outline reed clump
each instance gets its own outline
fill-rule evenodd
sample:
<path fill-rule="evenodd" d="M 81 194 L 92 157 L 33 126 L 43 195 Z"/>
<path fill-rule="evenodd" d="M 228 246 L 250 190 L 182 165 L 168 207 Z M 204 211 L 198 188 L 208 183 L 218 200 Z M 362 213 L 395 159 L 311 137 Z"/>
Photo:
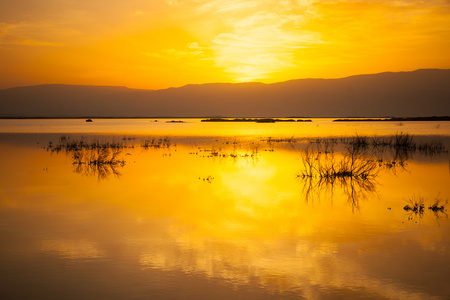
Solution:
<path fill-rule="evenodd" d="M 440 200 L 440 195 L 438 195 L 434 200 L 434 202 L 428 209 L 434 212 L 435 213 L 442 212 L 443 214 L 446 210 L 446 207 L 448 203 L 448 200 L 445 201 L 445 204 L 444 202 L 441 198 Z"/>
<path fill-rule="evenodd" d="M 121 175 L 119 169 L 124 167 L 126 163 L 125 160 L 119 158 L 121 151 L 120 149 L 102 148 L 98 148 L 91 150 L 80 150 L 73 152 L 73 161 L 72 163 L 75 167 L 74 172 L 82 174 L 88 176 L 95 176 L 99 179 L 104 179 L 111 175 L 118 177 Z"/>
<path fill-rule="evenodd" d="M 366 158 L 358 147 L 348 147 L 348 152 L 338 156 L 334 154 L 333 143 L 326 143 L 327 146 L 320 145 L 316 150 L 307 149 L 302 157 L 303 165 L 303 170 L 296 176 L 304 180 L 304 188 L 305 200 L 322 198 L 328 196 L 332 199 L 336 188 L 340 188 L 346 197 L 353 210 L 359 208 L 359 202 L 361 198 L 366 198 L 368 194 L 376 191 L 376 178 L 378 170 L 378 162 L 372 159 Z"/>
<path fill-rule="evenodd" d="M 444 153 L 448 153 L 448 151 L 444 145 L 439 141 L 430 141 L 432 142 L 420 144 L 418 147 L 418 150 L 423 153 L 429 155 L 434 155 Z"/>
<path fill-rule="evenodd" d="M 120 149 L 108 148 L 95 148 L 97 149 L 79 150 L 73 152 L 73 164 L 82 164 L 94 166 L 101 166 L 105 165 L 118 166 L 125 166 L 125 160 L 118 158 L 122 151 Z"/>
<path fill-rule="evenodd" d="M 357 149 L 351 148 L 349 152 L 344 154 L 341 160 L 337 161 L 335 158 L 334 153 L 317 151 L 315 152 L 308 149 L 305 152 L 302 158 L 304 167 L 302 172 L 297 176 L 304 178 L 317 178 L 330 180 L 346 178 L 361 179 L 367 179 L 376 176 L 378 165 L 376 160 L 364 158 Z"/>
<path fill-rule="evenodd" d="M 158 138 L 160 139 L 155 138 L 149 139 L 144 140 L 144 143 L 142 144 L 141 145 L 142 148 L 147 149 L 153 148 L 155 149 L 166 148 L 170 148 L 171 144 L 170 139 L 167 137 L 163 137 L 165 138 Z"/>
<path fill-rule="evenodd" d="M 61 136 L 57 144 L 53 144 L 53 142 L 49 142 L 47 147 L 47 151 L 54 152 L 58 153 L 63 151 L 67 153 L 84 150 L 109 149 L 122 149 L 127 147 L 123 143 L 115 142 L 101 142 L 98 140 L 91 142 L 87 142 L 82 138 L 79 140 L 74 139 L 70 139 L 70 137 L 66 136 Z"/>
<path fill-rule="evenodd" d="M 426 199 L 421 196 L 414 195 L 407 200 L 408 204 L 402 208 L 408 213 L 408 220 L 416 220 L 421 219 L 425 214 L 425 203 Z M 446 207 L 448 203 L 448 199 L 444 202 L 440 197 L 440 194 L 438 194 L 434 201 L 428 208 L 429 211 L 432 211 L 438 223 L 441 217 L 444 216 L 448 219 L 447 211 Z"/>
<path fill-rule="evenodd" d="M 396 157 L 402 160 L 410 158 L 416 151 L 426 155 L 436 155 L 448 153 L 448 150 L 441 141 L 436 140 L 429 142 L 420 143 L 415 141 L 414 136 L 407 133 L 400 132 L 392 136 L 385 137 L 371 136 L 373 137 L 357 135 L 353 137 L 341 138 L 340 142 L 349 145 L 354 148 L 359 149 L 376 151 L 393 150 Z"/>
<path fill-rule="evenodd" d="M 124 144 L 115 142 L 103 142 L 97 141 L 87 142 L 83 139 L 78 140 L 65 136 L 61 136 L 58 143 L 54 144 L 50 141 L 47 147 L 47 151 L 54 153 L 64 152 L 72 157 L 72 163 L 75 172 L 90 176 L 98 176 L 99 179 L 103 179 L 112 174 L 116 176 L 120 175 L 118 169 L 124 167 L 126 163 L 124 159 L 121 158 L 121 154 L 124 148 L 128 148 Z"/>
<path fill-rule="evenodd" d="M 408 204 L 403 207 L 404 210 L 410 212 L 412 212 L 418 214 L 423 214 L 424 212 L 425 206 L 424 201 L 425 203 L 425 199 L 423 197 L 414 195 L 409 199 L 408 200 Z"/>

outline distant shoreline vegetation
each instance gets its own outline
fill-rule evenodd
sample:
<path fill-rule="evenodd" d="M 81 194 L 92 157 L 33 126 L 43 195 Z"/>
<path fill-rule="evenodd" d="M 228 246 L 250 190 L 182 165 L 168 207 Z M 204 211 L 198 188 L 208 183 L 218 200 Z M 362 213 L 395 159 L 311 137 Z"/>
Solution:
<path fill-rule="evenodd" d="M 211 118 L 207 119 L 202 119 L 201 122 L 248 122 L 265 123 L 286 122 L 312 122 L 312 120 L 308 120 L 298 119 L 297 120 L 293 119 L 283 119 L 263 118 Z"/>
<path fill-rule="evenodd" d="M 418 117 L 396 118 L 395 117 L 389 118 L 352 118 L 338 119 L 332 121 L 334 122 L 369 122 L 390 121 L 400 122 L 409 121 L 450 121 L 450 116 L 433 116 L 431 117 Z"/>
<path fill-rule="evenodd" d="M 206 117 L 175 117 L 177 116 L 169 117 L 165 116 L 159 117 L 141 117 L 143 116 L 131 117 L 89 117 L 29 117 L 7 116 L 0 116 L 0 119 L 23 120 L 55 119 L 59 120 L 82 119 L 82 120 L 107 119 L 173 119 L 169 123 L 180 123 L 183 121 L 172 121 L 175 119 L 201 119 L 201 122 L 258 122 L 263 123 L 286 122 L 314 122 L 310 119 L 296 117 L 280 118 L 246 118 L 218 117 L 204 118 Z M 378 118 L 356 117 L 339 118 L 331 117 L 310 117 L 314 119 L 334 119 L 333 122 L 370 122 L 393 121 L 397 122 L 418 121 L 450 121 L 450 116 L 432 116 L 430 117 L 406 117 L 402 118 L 398 117 L 382 117 Z"/>

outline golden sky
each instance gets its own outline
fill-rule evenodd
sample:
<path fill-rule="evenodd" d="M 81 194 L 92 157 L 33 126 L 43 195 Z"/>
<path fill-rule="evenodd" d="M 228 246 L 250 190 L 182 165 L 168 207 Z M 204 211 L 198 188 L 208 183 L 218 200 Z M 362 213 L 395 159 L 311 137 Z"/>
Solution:
<path fill-rule="evenodd" d="M 50 83 L 101 85 L 122 85 L 134 88 L 158 89 L 194 83 L 259 81 L 268 83 L 300 78 L 336 78 L 357 74 L 390 71 L 409 71 L 421 68 L 450 68 L 450 0 L 373 0 L 367 1 L 345 0 L 107 0 L 4 0 L 0 2 L 0 88 Z"/>

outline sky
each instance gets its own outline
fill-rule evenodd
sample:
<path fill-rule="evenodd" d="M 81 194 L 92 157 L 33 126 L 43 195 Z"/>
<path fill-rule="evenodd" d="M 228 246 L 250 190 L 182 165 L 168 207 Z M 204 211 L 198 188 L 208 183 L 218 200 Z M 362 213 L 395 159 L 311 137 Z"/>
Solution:
<path fill-rule="evenodd" d="M 450 68 L 450 0 L 371 0 L 367 1 L 347 0 L 107 0 L 0 0 L 0 88 L 53 83 L 96 85 L 114 85 L 146 89 L 158 89 L 213 82 L 242 82 L 253 81 L 269 83 L 302 78 L 334 78 L 389 71 L 410 71 L 422 68 Z"/>

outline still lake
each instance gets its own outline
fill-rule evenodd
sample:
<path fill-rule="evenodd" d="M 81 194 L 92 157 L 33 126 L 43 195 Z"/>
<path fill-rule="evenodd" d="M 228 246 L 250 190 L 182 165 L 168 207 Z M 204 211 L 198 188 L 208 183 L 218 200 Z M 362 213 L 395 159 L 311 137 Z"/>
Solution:
<path fill-rule="evenodd" d="M 0 120 L 0 299 L 450 299 L 450 225 L 447 208 L 450 191 L 450 122 L 334 122 L 330 119 L 314 119 L 310 122 L 256 123 L 211 123 L 193 119 L 134 119 L 96 119 L 91 123 L 74 120 Z"/>

